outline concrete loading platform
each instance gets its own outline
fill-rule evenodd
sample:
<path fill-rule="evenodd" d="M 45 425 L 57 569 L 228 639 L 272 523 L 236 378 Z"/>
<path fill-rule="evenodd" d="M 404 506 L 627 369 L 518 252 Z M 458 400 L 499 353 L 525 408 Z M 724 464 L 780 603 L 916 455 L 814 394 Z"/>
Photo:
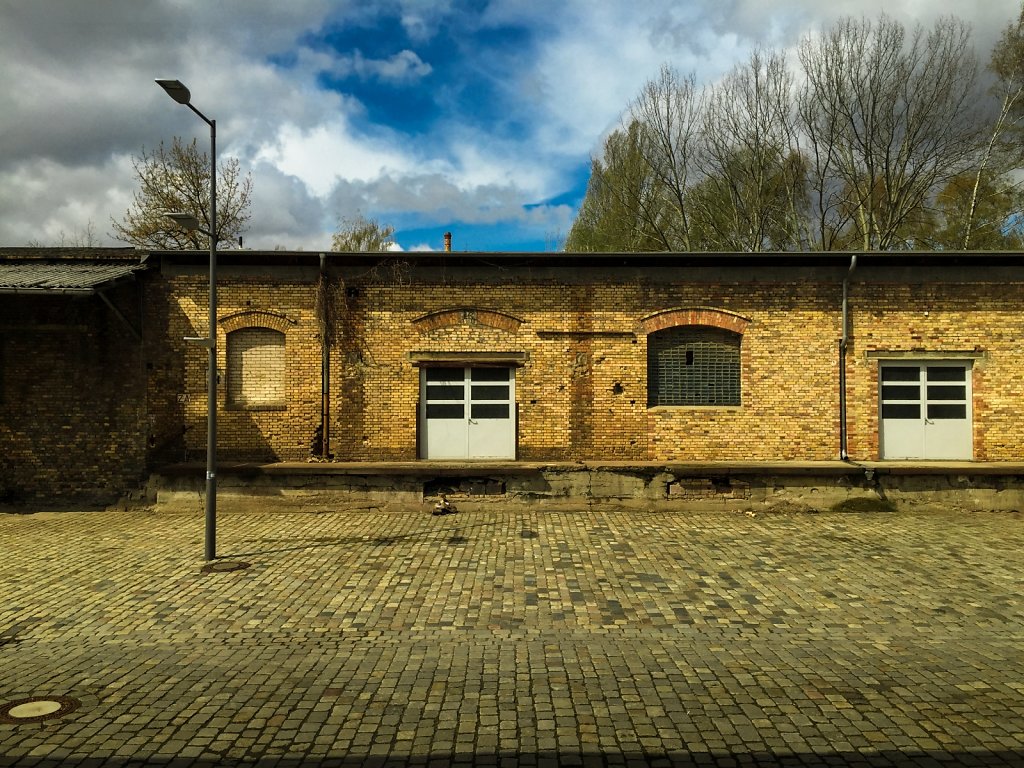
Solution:
<path fill-rule="evenodd" d="M 442 495 L 463 509 L 484 508 L 494 504 L 535 505 L 552 509 L 602 506 L 694 511 L 814 511 L 899 508 L 980 511 L 1024 510 L 1024 462 L 709 462 L 663 463 L 586 461 L 558 463 L 499 462 L 345 462 L 223 463 L 218 466 L 218 503 L 228 507 L 260 500 L 262 507 L 292 509 L 319 506 L 342 509 L 407 509 L 412 505 L 434 505 Z M 160 508 L 192 507 L 201 502 L 205 487 L 205 465 L 193 463 L 165 466 L 152 475 L 144 496 Z"/>

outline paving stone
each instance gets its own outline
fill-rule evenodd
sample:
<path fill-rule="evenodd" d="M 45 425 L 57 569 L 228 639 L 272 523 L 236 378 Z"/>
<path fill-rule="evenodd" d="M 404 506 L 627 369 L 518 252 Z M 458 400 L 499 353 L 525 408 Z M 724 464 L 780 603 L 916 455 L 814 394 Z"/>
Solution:
<path fill-rule="evenodd" d="M 679 514 L 583 509 L 576 512 L 510 511 L 494 508 L 440 518 L 418 512 L 270 512 L 255 508 L 218 517 L 222 558 L 250 562 L 246 570 L 202 575 L 202 516 L 136 511 L 1 516 L 0 637 L 18 640 L 0 647 L 0 704 L 31 695 L 67 695 L 83 701 L 78 711 L 41 725 L 0 725 L 0 752 L 6 765 L 71 765 L 116 758 L 121 766 L 181 759 L 209 765 L 295 764 L 302 759 L 350 765 L 420 764 L 581 765 L 714 765 L 1014 765 L 1024 762 L 1024 605 L 1019 584 L 1024 567 L 1024 516 L 1013 514 Z"/>

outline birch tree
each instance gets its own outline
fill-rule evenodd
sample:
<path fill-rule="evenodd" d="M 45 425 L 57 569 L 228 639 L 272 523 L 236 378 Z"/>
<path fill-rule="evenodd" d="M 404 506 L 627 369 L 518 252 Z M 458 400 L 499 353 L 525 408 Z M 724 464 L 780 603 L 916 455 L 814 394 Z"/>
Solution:
<path fill-rule="evenodd" d="M 809 147 L 818 195 L 818 236 L 822 247 L 857 247 L 864 250 L 885 250 L 915 247 L 904 235 L 941 188 L 972 165 L 980 137 L 975 111 L 977 62 L 970 44 L 969 27 L 952 18 L 939 20 L 929 32 L 917 25 L 909 34 L 902 25 L 883 15 L 877 21 L 844 19 L 820 38 L 806 38 L 798 48 L 806 83 L 798 112 Z"/>

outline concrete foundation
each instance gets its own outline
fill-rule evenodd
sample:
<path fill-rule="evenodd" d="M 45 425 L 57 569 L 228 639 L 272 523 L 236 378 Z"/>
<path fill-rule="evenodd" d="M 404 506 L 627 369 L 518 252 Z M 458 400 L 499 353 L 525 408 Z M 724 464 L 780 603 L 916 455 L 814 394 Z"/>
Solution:
<path fill-rule="evenodd" d="M 1024 509 L 1024 463 L 850 463 L 846 462 L 653 464 L 591 462 L 566 464 L 408 462 L 387 464 L 293 463 L 222 465 L 218 472 L 218 507 L 239 510 L 257 503 L 261 509 L 390 509 L 431 508 L 443 495 L 459 509 L 485 508 L 495 505 L 529 505 L 558 510 L 600 505 L 673 511 L 814 512 L 841 509 L 879 511 L 899 509 L 977 511 L 1008 511 Z M 204 467 L 178 464 L 153 475 L 143 497 L 161 509 L 203 508 L 205 485 Z"/>

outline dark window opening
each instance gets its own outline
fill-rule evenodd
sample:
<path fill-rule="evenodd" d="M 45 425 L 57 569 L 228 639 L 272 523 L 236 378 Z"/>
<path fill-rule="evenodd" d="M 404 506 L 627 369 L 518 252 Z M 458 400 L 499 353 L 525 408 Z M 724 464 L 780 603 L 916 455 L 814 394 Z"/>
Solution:
<path fill-rule="evenodd" d="M 648 406 L 736 406 L 741 404 L 740 348 L 742 338 L 740 334 L 718 328 L 699 326 L 683 326 L 656 331 L 648 336 Z"/>

